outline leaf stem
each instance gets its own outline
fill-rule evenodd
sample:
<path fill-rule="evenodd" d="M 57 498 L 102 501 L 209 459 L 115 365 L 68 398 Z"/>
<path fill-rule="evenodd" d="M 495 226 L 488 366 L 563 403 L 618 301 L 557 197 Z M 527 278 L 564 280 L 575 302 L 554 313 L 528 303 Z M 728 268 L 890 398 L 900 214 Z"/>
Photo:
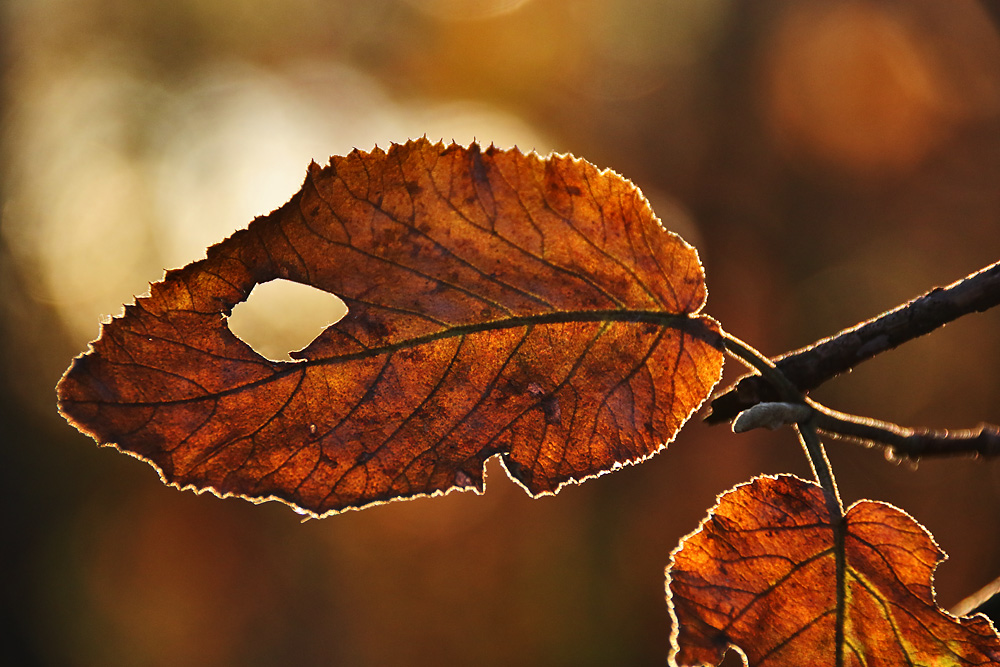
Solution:
<path fill-rule="evenodd" d="M 825 493 L 827 507 L 832 519 L 839 520 L 843 518 L 843 506 L 828 457 L 821 441 L 815 419 L 815 417 L 796 425 L 796 427 L 808 456 L 814 475 Z"/>
<path fill-rule="evenodd" d="M 723 330 L 722 335 L 724 344 L 727 351 L 758 372 L 774 389 L 783 401 L 809 406 L 811 408 L 804 419 L 797 424 L 798 432 L 815 478 L 823 490 L 832 519 L 839 520 L 843 515 L 843 509 L 833 472 L 818 434 L 815 419 L 818 412 L 813 402 L 807 400 L 802 394 L 768 358 L 747 344 Z"/>
<path fill-rule="evenodd" d="M 798 403 L 805 402 L 801 391 L 780 371 L 772 361 L 751 346 L 725 331 L 722 331 L 723 341 L 726 350 L 749 367 L 759 373 L 759 377 L 768 383 L 783 401 Z"/>
<path fill-rule="evenodd" d="M 836 652 L 835 665 L 839 667 L 844 664 L 844 631 L 846 612 L 846 528 L 843 505 L 833 475 L 832 469 L 817 430 L 815 415 L 820 414 L 814 410 L 813 417 L 808 421 L 795 425 L 812 466 L 814 474 L 822 487 L 833 533 L 835 564 L 836 596 L 835 647 Z"/>

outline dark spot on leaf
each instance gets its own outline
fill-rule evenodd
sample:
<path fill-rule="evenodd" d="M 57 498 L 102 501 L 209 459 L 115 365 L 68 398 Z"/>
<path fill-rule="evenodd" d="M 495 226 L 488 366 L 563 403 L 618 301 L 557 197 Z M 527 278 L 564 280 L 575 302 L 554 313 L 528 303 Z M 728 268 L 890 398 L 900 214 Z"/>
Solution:
<path fill-rule="evenodd" d="M 471 173 L 475 183 L 479 188 L 488 189 L 491 187 L 485 165 L 480 151 L 478 145 L 473 144 L 474 148 L 470 147 L 469 154 L 472 169 Z"/>
<path fill-rule="evenodd" d="M 542 398 L 541 402 L 541 406 L 547 423 L 551 425 L 557 425 L 561 424 L 561 411 L 558 399 L 551 395 L 549 395 Z"/>

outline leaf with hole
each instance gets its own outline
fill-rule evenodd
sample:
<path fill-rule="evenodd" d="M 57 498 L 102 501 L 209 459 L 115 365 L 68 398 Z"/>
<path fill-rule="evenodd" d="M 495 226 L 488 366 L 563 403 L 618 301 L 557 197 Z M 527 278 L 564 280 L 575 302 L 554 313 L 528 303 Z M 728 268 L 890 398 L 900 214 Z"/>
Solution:
<path fill-rule="evenodd" d="M 985 615 L 957 618 L 935 605 L 932 583 L 933 571 L 944 556 L 926 529 L 901 510 L 885 503 L 865 500 L 854 504 L 845 514 L 841 539 L 836 539 L 820 486 L 789 475 L 758 477 L 723 494 L 697 531 L 685 538 L 673 555 L 667 571 L 667 593 L 674 625 L 671 665 L 718 665 L 729 645 L 740 648 L 750 666 L 846 665 L 871 667 L 897 665 L 983 665 L 1000 663 L 1000 640 Z M 842 557 L 842 586 L 838 586 L 838 550 Z"/>
<path fill-rule="evenodd" d="M 171 272 L 107 326 L 88 352 L 76 359 L 57 387 L 61 412 L 80 430 L 152 463 L 170 485 L 257 500 L 279 499 L 313 515 L 457 489 L 482 490 L 484 462 L 499 454 L 509 474 L 535 496 L 646 458 L 659 451 L 706 398 L 722 372 L 722 347 L 716 323 L 699 314 L 705 299 L 704 272 L 694 249 L 661 225 L 636 187 L 616 174 L 574 158 L 437 144 L 421 140 L 311 165 L 303 187 L 287 204 L 207 251 L 207 258 Z M 226 317 L 255 285 L 279 278 L 314 286 L 342 298 L 349 312 L 286 363 L 268 361 L 230 332 Z"/>

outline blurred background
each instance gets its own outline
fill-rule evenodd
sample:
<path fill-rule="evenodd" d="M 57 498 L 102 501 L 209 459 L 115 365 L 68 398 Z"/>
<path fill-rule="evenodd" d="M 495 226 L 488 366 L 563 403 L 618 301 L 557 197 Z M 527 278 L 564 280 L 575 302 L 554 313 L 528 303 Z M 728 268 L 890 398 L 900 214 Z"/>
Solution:
<path fill-rule="evenodd" d="M 170 269 L 203 257 L 205 247 L 285 202 L 300 186 L 308 161 L 419 137 L 573 153 L 626 175 L 642 188 L 665 223 L 699 248 L 709 276 L 709 312 L 740 337 L 771 355 L 809 343 L 997 260 L 1000 249 L 1000 44 L 997 3 L 968 0 L 851 1 L 593 0 L 9 0 L 2 4 L 2 120 L 0 140 L 0 434 L 2 662 L 13 665 L 662 665 L 671 628 L 663 593 L 663 569 L 679 539 L 696 527 L 718 493 L 759 473 L 809 473 L 791 432 L 735 435 L 694 421 L 655 459 L 533 502 L 491 462 L 486 495 L 452 494 L 306 522 L 282 504 L 255 505 L 165 488 L 149 465 L 95 445 L 56 414 L 53 385 L 108 318 Z M 893 465 L 877 452 L 835 442 L 828 445 L 846 502 L 871 497 L 900 505 L 930 529 L 950 558 L 936 573 L 937 598 L 947 608 L 1000 575 L 1000 463 L 959 459 Z M 816 395 L 830 406 L 912 425 L 957 428 L 1000 419 L 1000 314 L 968 316 L 832 382 Z M 234 328 L 272 356 L 304 345 L 330 317 L 331 302 L 283 292 L 269 302 L 256 293 L 234 313 Z"/>

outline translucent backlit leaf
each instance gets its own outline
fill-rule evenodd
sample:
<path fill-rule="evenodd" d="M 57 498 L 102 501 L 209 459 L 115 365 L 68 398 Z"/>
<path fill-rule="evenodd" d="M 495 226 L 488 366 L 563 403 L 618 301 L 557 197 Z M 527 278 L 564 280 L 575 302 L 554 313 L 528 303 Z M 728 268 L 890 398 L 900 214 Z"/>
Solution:
<path fill-rule="evenodd" d="M 986 616 L 958 618 L 939 608 L 933 598 L 932 573 L 944 556 L 926 529 L 903 511 L 888 504 L 868 500 L 856 503 L 845 513 L 843 548 L 845 568 L 843 594 L 838 600 L 836 549 L 833 527 L 819 486 L 787 474 L 778 477 L 762 476 L 724 493 L 697 531 L 686 537 L 675 551 L 667 571 L 667 593 L 674 624 L 672 665 L 718 665 L 729 645 L 740 648 L 750 666 L 944 666 L 1000 664 L 1000 640 Z"/>
<path fill-rule="evenodd" d="M 664 447 L 718 381 L 723 357 L 716 324 L 699 313 L 705 298 L 704 276 L 694 248 L 662 228 L 639 191 L 629 181 L 570 156 L 540 157 L 513 151 L 437 145 L 421 140 L 311 165 L 303 188 L 287 204 L 207 251 L 207 258 L 172 272 L 107 326 L 88 352 L 76 359 L 58 386 L 60 410 L 80 430 L 152 463 L 168 484 L 257 500 L 280 499 L 312 515 L 456 489 L 482 490 L 484 461 L 499 454 L 508 472 L 535 496 L 648 457 Z M 350 311 L 286 363 L 266 360 L 229 331 L 226 316 L 257 284 L 280 278 L 311 285 L 341 297 Z"/>

